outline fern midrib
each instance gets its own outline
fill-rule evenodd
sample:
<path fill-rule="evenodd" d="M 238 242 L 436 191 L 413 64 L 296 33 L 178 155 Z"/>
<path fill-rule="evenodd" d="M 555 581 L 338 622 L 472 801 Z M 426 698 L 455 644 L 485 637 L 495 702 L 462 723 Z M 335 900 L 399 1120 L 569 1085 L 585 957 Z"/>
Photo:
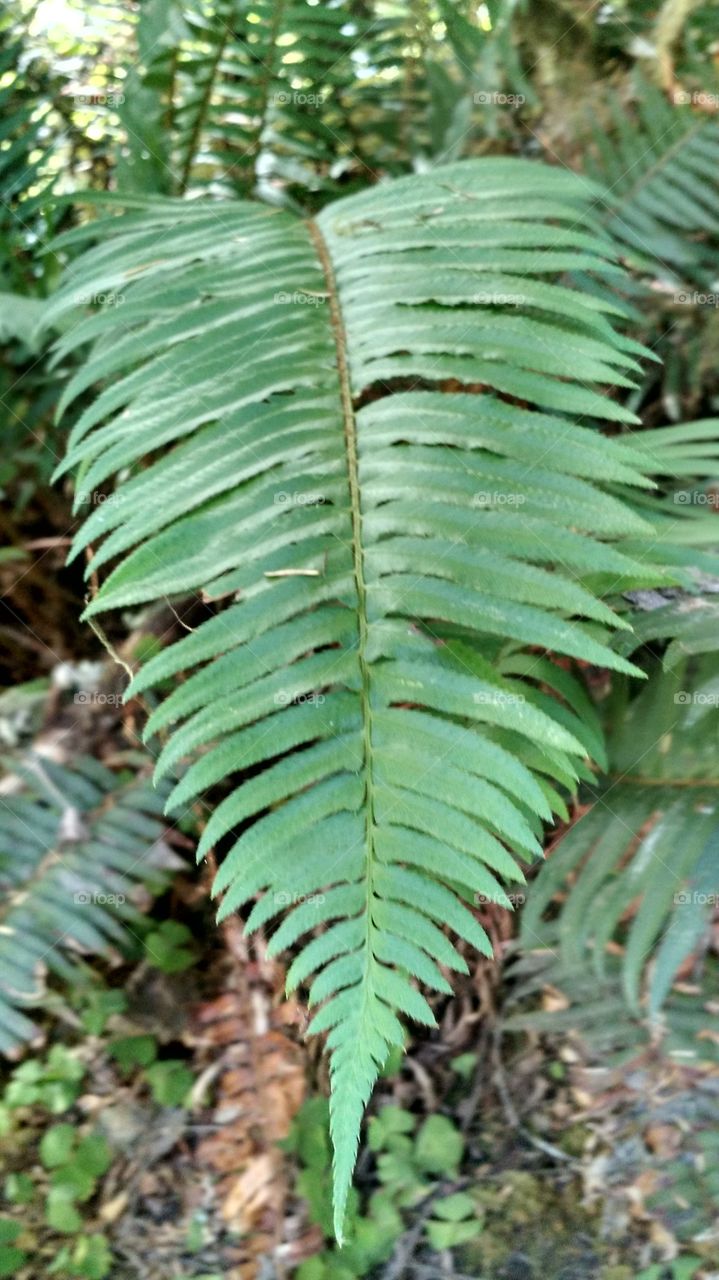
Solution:
<path fill-rule="evenodd" d="M 224 31 L 218 42 L 216 55 L 212 63 L 205 92 L 203 94 L 189 140 L 187 153 L 180 177 L 180 196 L 185 194 L 202 129 L 209 111 L 212 91 L 219 66 L 231 33 L 229 25 L 224 23 Z"/>
<path fill-rule="evenodd" d="M 363 1013 L 370 993 L 373 955 L 372 944 L 372 905 L 374 894 L 374 806 L 370 685 L 370 671 L 366 656 L 368 632 L 360 492 L 357 431 L 347 355 L 347 340 L 335 274 L 329 251 L 319 226 L 312 220 L 307 223 L 325 278 L 329 300 L 331 324 L 335 341 L 348 472 L 352 529 L 353 570 L 357 597 L 358 631 L 358 659 L 361 677 L 361 709 L 363 728 L 364 781 L 367 813 L 366 826 L 366 901 L 365 962 L 363 982 Z"/>

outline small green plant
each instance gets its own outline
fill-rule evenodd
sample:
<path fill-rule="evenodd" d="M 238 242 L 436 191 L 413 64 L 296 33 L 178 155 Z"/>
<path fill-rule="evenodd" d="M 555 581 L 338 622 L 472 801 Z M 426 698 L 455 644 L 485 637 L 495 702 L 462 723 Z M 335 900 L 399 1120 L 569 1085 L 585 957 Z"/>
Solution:
<path fill-rule="evenodd" d="M 52 1117 L 69 1112 L 80 1093 L 85 1073 L 85 1066 L 65 1046 L 54 1046 L 45 1058 L 30 1059 L 15 1068 L 0 1103 L 0 1117 L 4 1133 L 12 1132 L 20 1149 L 36 1151 L 36 1158 L 29 1159 L 33 1174 L 15 1170 L 7 1171 L 3 1185 L 4 1198 L 18 1216 L 26 1210 L 32 1222 L 44 1221 L 47 1237 L 43 1236 L 42 1257 L 46 1258 L 45 1243 L 56 1241 L 57 1252 L 44 1273 L 88 1280 L 104 1280 L 111 1268 L 110 1246 L 102 1234 L 87 1233 L 88 1211 L 85 1207 L 97 1193 L 100 1181 L 111 1165 L 112 1155 L 106 1139 L 100 1132 L 84 1131 L 68 1120 L 52 1121 Z M 33 1260 L 31 1244 L 26 1242 L 21 1222 L 0 1218 L 0 1277 L 15 1275 L 21 1266 Z M 37 1140 L 38 1113 L 46 1112 L 46 1126 Z M 37 1232 L 27 1233 L 27 1241 L 35 1245 Z"/>
<path fill-rule="evenodd" d="M 153 966 L 168 974 L 184 971 L 196 962 L 198 953 L 191 931 L 185 924 L 172 920 L 165 920 L 146 936 L 144 944 L 146 959 Z"/>
<path fill-rule="evenodd" d="M 99 1232 L 81 1237 L 74 1244 L 62 1248 L 48 1269 L 48 1274 L 76 1277 L 80 1277 L 84 1280 L 102 1280 L 110 1274 L 112 1259 L 109 1243 L 104 1235 Z"/>
<path fill-rule="evenodd" d="M 435 1114 L 420 1122 L 414 1114 L 394 1105 L 384 1106 L 368 1123 L 368 1144 L 376 1159 L 376 1174 L 380 1184 L 363 1205 L 356 1189 L 350 1192 L 344 1245 L 340 1251 L 329 1243 L 334 1233 L 329 1173 L 331 1166 L 331 1150 L 328 1129 L 328 1105 L 324 1099 L 309 1099 L 298 1115 L 285 1148 L 294 1153 L 300 1166 L 296 1190 L 307 1199 L 311 1220 L 320 1226 L 328 1242 L 327 1249 L 302 1263 L 296 1273 L 297 1280 L 357 1280 L 388 1259 L 404 1229 L 404 1211 L 432 1198 L 424 1236 L 431 1249 L 446 1249 L 476 1238 L 482 1231 L 481 1209 L 471 1190 L 439 1194 L 443 1180 L 456 1180 L 464 1151 L 464 1138 L 450 1119 Z"/>
<path fill-rule="evenodd" d="M 19 1224 L 5 1218 L 0 1218 L 0 1277 L 11 1276 L 24 1264 L 27 1255 L 24 1250 L 17 1245 L 17 1240 L 21 1233 L 21 1228 Z"/>
<path fill-rule="evenodd" d="M 80 1020 L 84 1029 L 89 1035 L 98 1036 L 103 1034 L 111 1017 L 125 1012 L 127 1005 L 126 997 L 122 991 L 102 988 L 94 988 L 83 994 L 83 999 L 80 1011 Z"/>
<path fill-rule="evenodd" d="M 124 1075 L 130 1075 L 136 1067 L 148 1067 L 154 1062 L 157 1056 L 157 1042 L 154 1036 L 146 1034 L 144 1035 L 131 1035 L 117 1038 L 111 1041 L 108 1046 L 108 1051 L 110 1055 L 116 1062 L 120 1071 Z"/>
<path fill-rule="evenodd" d="M 167 1059 L 156 1062 L 145 1070 L 145 1077 L 150 1087 L 155 1102 L 162 1106 L 177 1107 L 183 1104 L 194 1081 L 194 1075 L 181 1060 Z"/>
<path fill-rule="evenodd" d="M 138 1066 L 143 1069 L 144 1078 L 149 1086 L 154 1100 L 161 1106 L 178 1106 L 182 1105 L 194 1081 L 193 1074 L 181 1059 L 169 1059 L 157 1060 L 158 1046 L 154 1036 L 148 1034 L 119 1037 L 109 1043 L 108 1050 L 123 1075 L 130 1076 Z"/>
<path fill-rule="evenodd" d="M 70 1108 L 79 1096 L 85 1068 L 75 1055 L 62 1045 L 54 1045 L 45 1058 L 30 1058 L 16 1067 L 4 1093 L 0 1107 L 0 1127 L 3 1122 L 4 1113 L 23 1107 L 40 1106 L 55 1114 L 60 1114 Z"/>
<path fill-rule="evenodd" d="M 480 1234 L 482 1227 L 477 1217 L 477 1204 L 472 1195 L 466 1192 L 458 1192 L 437 1200 L 433 1208 L 433 1215 L 427 1224 L 426 1231 L 428 1242 L 436 1250 L 448 1249 L 474 1239 Z"/>
<path fill-rule="evenodd" d="M 107 1171 L 111 1162 L 111 1154 L 104 1136 L 94 1133 L 81 1137 L 73 1124 L 61 1123 L 47 1130 L 41 1140 L 39 1152 L 42 1163 L 49 1175 L 49 1189 L 46 1202 L 46 1218 L 49 1226 L 65 1234 L 74 1234 L 82 1229 L 83 1219 L 77 1205 L 90 1199 L 96 1191 L 99 1178 Z"/>

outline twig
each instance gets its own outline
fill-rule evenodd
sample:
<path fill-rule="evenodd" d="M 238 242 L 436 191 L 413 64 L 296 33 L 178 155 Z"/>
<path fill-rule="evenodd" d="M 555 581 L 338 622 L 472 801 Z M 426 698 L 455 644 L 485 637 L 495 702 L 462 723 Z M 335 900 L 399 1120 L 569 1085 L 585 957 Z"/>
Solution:
<path fill-rule="evenodd" d="M 447 1180 L 436 1185 L 418 1205 L 416 1218 L 412 1225 L 397 1242 L 391 1258 L 390 1258 L 380 1280 L 401 1280 L 411 1262 L 412 1257 L 434 1202 L 438 1197 L 450 1190 L 459 1188 L 467 1184 L 467 1179 Z"/>
<path fill-rule="evenodd" d="M 523 1138 L 533 1146 L 555 1159 L 573 1165 L 577 1163 L 576 1159 L 561 1149 L 539 1137 L 523 1124 L 515 1107 L 506 1084 L 506 1079 L 499 1048 L 499 1031 L 494 1035 L 492 1055 L 494 1062 L 494 1068 L 493 1079 L 509 1123 Z"/>

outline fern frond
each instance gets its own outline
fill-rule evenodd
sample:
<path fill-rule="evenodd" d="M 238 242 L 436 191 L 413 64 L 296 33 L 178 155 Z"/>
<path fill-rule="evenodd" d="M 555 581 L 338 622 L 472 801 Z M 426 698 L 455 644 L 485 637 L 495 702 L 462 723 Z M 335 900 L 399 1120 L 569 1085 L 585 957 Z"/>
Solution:
<path fill-rule="evenodd" d="M 24 1011 L 38 1005 L 45 993 L 43 977 L 47 969 L 64 980 L 72 980 L 77 968 L 72 954 L 103 954 L 112 946 L 125 946 L 130 938 L 125 926 L 139 915 L 131 902 L 132 889 L 143 882 L 161 885 L 177 861 L 167 848 L 159 858 L 165 824 L 161 816 L 168 788 L 154 790 L 147 778 L 120 785 L 116 775 L 91 758 L 80 758 L 70 769 L 31 752 L 15 765 L 0 798 L 0 885 L 5 903 L 0 917 L 0 1052 L 7 1053 L 34 1036 L 35 1027 Z"/>
<path fill-rule="evenodd" d="M 494 134 L 501 109 L 487 100 L 498 95 L 475 93 L 489 85 L 521 85 L 523 101 L 534 98 L 521 74 L 511 38 L 509 12 L 498 17 L 490 33 L 480 29 L 471 4 L 420 0 L 410 5 L 387 0 L 319 5 L 309 0 L 186 0 L 176 6 L 144 6 L 138 17 L 139 68 L 132 69 L 121 113 L 128 128 L 128 158 L 121 157 L 118 172 L 120 190 L 171 191 L 208 190 L 217 195 L 260 193 L 269 202 L 314 208 L 333 194 L 375 181 L 379 173 L 399 174 L 437 159 L 455 159 L 469 147 L 477 121 L 491 122 Z"/>
<path fill-rule="evenodd" d="M 616 942 L 622 946 L 620 971 L 624 996 L 633 1014 L 656 1019 L 683 964 L 708 941 L 710 922 L 719 904 L 719 777 L 716 760 L 716 719 L 719 702 L 719 604 L 710 598 L 679 597 L 663 603 L 661 596 L 647 601 L 646 611 L 634 617 L 632 638 L 617 641 L 625 651 L 672 637 L 660 666 L 640 693 L 627 702 L 609 741 L 610 771 L 599 787 L 589 791 L 594 806 L 570 827 L 534 883 L 522 919 L 522 943 L 526 948 L 549 947 L 560 956 L 550 981 L 562 982 L 562 974 L 592 973 L 604 982 L 615 963 Z M 558 915 L 546 921 L 543 915 L 559 890 L 567 896 Z"/>
<path fill-rule="evenodd" d="M 714 485 L 719 459 L 717 443 L 719 420 L 711 418 L 670 427 L 643 430 L 634 437 L 634 447 L 645 454 L 647 467 L 661 484 L 661 492 L 625 494 L 627 499 L 638 513 L 652 525 L 652 533 L 649 539 L 628 539 L 621 548 L 626 552 L 654 565 L 672 566 L 678 581 L 685 590 L 697 595 L 719 579 L 719 535 L 715 512 L 719 502 Z M 619 640 L 614 646 L 626 656 L 633 648 Z M 671 632 L 657 633 L 657 638 L 671 638 Z"/>
<path fill-rule="evenodd" d="M 489 939 L 456 889 L 508 902 L 500 881 L 523 879 L 520 861 L 539 853 L 538 828 L 577 777 L 597 737 L 575 680 L 550 673 L 545 651 L 627 672 L 635 670 L 608 642 L 622 621 L 591 587 L 598 574 L 626 588 L 648 572 L 615 544 L 650 528 L 610 487 L 648 485 L 644 454 L 575 420 L 634 421 L 604 388 L 633 380 L 638 350 L 614 329 L 615 304 L 560 282 L 575 267 L 604 278 L 615 273 L 612 247 L 587 209 L 594 192 L 572 174 L 503 158 L 447 166 L 332 204 L 309 226 L 255 204 L 158 203 L 87 228 L 100 242 L 76 262 L 49 318 L 74 310 L 78 294 L 122 291 L 121 324 L 105 311 L 67 330 L 58 350 L 94 339 L 88 363 L 67 388 L 64 405 L 101 378 L 107 385 L 74 425 L 64 469 L 78 466 L 80 495 L 115 477 L 118 489 L 82 526 L 74 554 L 93 543 L 92 572 L 114 563 L 88 613 L 198 590 L 226 607 L 142 667 L 132 686 L 135 693 L 188 674 L 152 714 L 147 731 L 171 730 L 157 767 L 161 778 L 187 754 L 195 759 L 169 799 L 174 809 L 228 778 L 240 781 L 212 813 L 199 849 L 227 848 L 216 882 L 223 915 L 251 905 L 247 928 L 278 924 L 270 949 L 300 944 L 287 985 L 309 982 L 314 1031 L 327 1031 L 332 1063 L 337 1232 L 341 1231 L 362 1112 L 389 1049 L 402 1042 L 402 1014 L 432 1025 L 433 1014 L 417 983 L 445 992 L 445 970 L 467 968 L 445 928 L 489 955 Z"/>
<path fill-rule="evenodd" d="M 708 286 L 716 279 L 719 232 L 717 201 L 719 194 L 719 124 L 706 114 L 693 112 L 690 105 L 670 103 L 658 89 L 642 79 L 637 84 L 637 120 L 630 117 L 614 94 L 609 95 L 610 134 L 598 127 L 593 130 L 595 156 L 587 159 L 584 167 L 589 176 L 606 187 L 607 227 L 623 248 L 630 266 L 676 285 L 685 282 Z"/>
<path fill-rule="evenodd" d="M 47 204 L 53 180 L 48 170 L 46 150 L 42 146 L 43 130 L 53 106 L 48 97 L 38 100 L 38 88 L 27 65 L 26 50 L 11 28 L 5 31 L 0 23 L 0 193 L 0 288 L 19 293 L 37 288 L 37 272 L 32 270 L 30 262 L 31 247 L 37 239 L 44 240 L 48 231 Z"/>
<path fill-rule="evenodd" d="M 350 55 L 359 35 L 350 4 L 314 5 L 305 0 L 258 0 L 223 0 L 210 4 L 197 0 L 182 7 L 187 36 L 176 43 L 172 80 L 174 139 L 173 163 L 181 189 L 209 186 L 216 192 L 250 194 L 258 184 L 269 197 L 279 198 L 278 183 L 311 191 L 328 184 L 331 166 L 342 146 L 343 117 L 337 97 L 350 80 Z"/>

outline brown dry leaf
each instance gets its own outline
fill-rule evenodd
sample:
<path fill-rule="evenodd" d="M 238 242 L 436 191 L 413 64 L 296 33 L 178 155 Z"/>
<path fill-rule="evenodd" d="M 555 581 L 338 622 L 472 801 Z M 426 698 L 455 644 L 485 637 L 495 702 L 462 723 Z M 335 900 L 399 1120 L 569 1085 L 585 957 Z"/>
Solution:
<path fill-rule="evenodd" d="M 280 1153 L 273 1151 L 254 1157 L 239 1177 L 235 1179 L 231 1188 L 224 1198 L 221 1209 L 222 1215 L 228 1226 L 244 1235 L 253 1230 L 268 1208 L 277 1212 L 281 1206 L 282 1198 Z"/>
<path fill-rule="evenodd" d="M 233 966 L 235 987 L 200 1006 L 193 1022 L 192 1039 L 197 1051 L 207 1060 L 206 1071 L 211 1074 L 215 1103 L 208 1117 L 212 1131 L 199 1142 L 196 1152 L 199 1163 L 217 1177 L 216 1190 L 227 1227 L 238 1236 L 238 1275 L 255 1280 L 258 1258 L 274 1255 L 285 1234 L 289 1186 L 284 1157 L 277 1143 L 287 1136 L 306 1093 L 307 1051 L 298 1043 L 287 1020 L 287 1009 L 278 1007 L 277 993 L 283 982 L 277 966 L 264 964 L 261 956 Z"/>

